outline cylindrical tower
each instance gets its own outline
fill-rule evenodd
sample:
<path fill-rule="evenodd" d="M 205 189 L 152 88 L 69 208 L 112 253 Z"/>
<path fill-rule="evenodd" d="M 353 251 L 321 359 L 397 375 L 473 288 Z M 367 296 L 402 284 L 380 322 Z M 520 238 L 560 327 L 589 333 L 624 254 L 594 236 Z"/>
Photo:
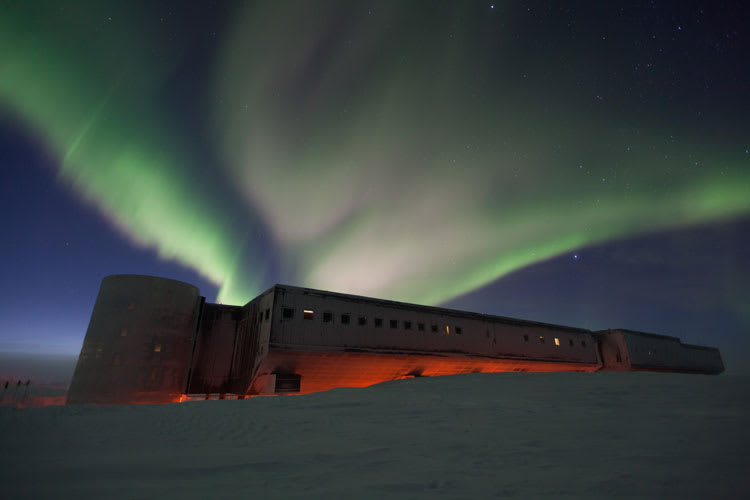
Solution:
<path fill-rule="evenodd" d="M 193 342 L 202 301 L 198 287 L 170 279 L 137 275 L 112 275 L 103 279 L 68 393 L 67 404 L 86 403 L 119 404 L 172 402 L 178 400 L 185 388 Z"/>

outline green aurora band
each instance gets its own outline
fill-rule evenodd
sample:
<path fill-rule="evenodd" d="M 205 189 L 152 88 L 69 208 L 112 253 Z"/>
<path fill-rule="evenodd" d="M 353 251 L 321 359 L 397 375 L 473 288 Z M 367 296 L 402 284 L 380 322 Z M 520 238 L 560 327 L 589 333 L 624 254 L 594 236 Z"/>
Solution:
<path fill-rule="evenodd" d="M 258 277 L 238 272 L 238 233 L 220 215 L 199 182 L 190 178 L 188 172 L 189 155 L 181 154 L 181 143 L 169 132 L 171 124 L 155 110 L 160 91 L 172 68 L 163 62 L 181 60 L 180 48 L 170 44 L 157 29 L 136 20 L 135 12 L 123 4 L 113 6 L 74 4 L 59 7 L 54 2 L 30 8 L 17 4 L 6 5 L 0 23 L 0 109 L 17 115 L 42 136 L 49 148 L 60 160 L 59 178 L 101 211 L 110 221 L 136 244 L 155 249 L 160 258 L 172 259 L 190 267 L 221 288 L 219 300 L 239 304 L 259 291 Z M 134 32 L 166 50 L 161 54 L 131 48 Z"/>
<path fill-rule="evenodd" d="M 569 74 L 584 73 L 591 61 L 577 61 L 569 54 L 573 68 L 557 67 L 554 60 L 544 61 L 547 78 L 535 85 L 518 79 L 525 61 L 500 48 L 500 70 L 471 30 L 480 23 L 465 22 L 471 7 L 458 3 L 405 14 L 397 3 L 384 4 L 377 11 L 388 27 L 374 24 L 367 10 L 350 4 L 316 2 L 313 6 L 290 3 L 248 8 L 227 39 L 216 92 L 226 97 L 216 113 L 216 137 L 249 203 L 264 217 L 291 262 L 300 263 L 300 282 L 312 287 L 435 304 L 480 287 L 514 270 L 583 246 L 645 232 L 715 220 L 749 212 L 750 174 L 734 159 L 690 137 L 676 143 L 671 136 L 672 124 L 653 125 L 658 117 L 630 115 L 617 109 L 598 109 Z M 506 44 L 511 47 L 514 33 L 508 29 Z M 619 122 L 609 123 L 616 114 L 625 115 Z"/>
<path fill-rule="evenodd" d="M 247 217 L 262 219 L 278 252 L 284 279 L 299 285 L 429 304 L 444 302 L 523 267 L 584 246 L 642 233 L 738 216 L 750 212 L 750 174 L 731 151 L 681 130 L 663 117 L 600 102 L 572 76 L 588 70 L 591 62 L 561 47 L 559 58 L 539 53 L 532 65 L 514 52 L 513 16 L 509 14 L 507 36 L 489 51 L 466 3 L 435 7 L 429 14 L 403 12 L 398 3 L 384 3 L 376 12 L 389 23 L 374 23 L 371 13 L 350 2 L 276 2 L 243 6 L 223 35 L 213 81 L 213 141 L 230 180 L 246 204 Z M 136 243 L 192 268 L 220 287 L 219 301 L 242 304 L 266 284 L 246 259 L 263 262 L 235 218 L 203 188 L 174 119 L 160 115 L 158 103 L 177 61 L 186 57 L 185 48 L 130 17 L 132 7 L 115 7 L 117 24 L 94 31 L 84 27 L 80 13 L 105 20 L 113 6 L 91 15 L 89 6 L 46 17 L 15 7 L 12 15 L 0 17 L 0 104 L 39 132 L 60 162 L 60 177 Z M 537 69 L 535 83 L 522 77 L 528 64 Z M 158 57 L 147 48 L 167 47 Z M 454 21 L 448 37 L 445 19 Z"/>

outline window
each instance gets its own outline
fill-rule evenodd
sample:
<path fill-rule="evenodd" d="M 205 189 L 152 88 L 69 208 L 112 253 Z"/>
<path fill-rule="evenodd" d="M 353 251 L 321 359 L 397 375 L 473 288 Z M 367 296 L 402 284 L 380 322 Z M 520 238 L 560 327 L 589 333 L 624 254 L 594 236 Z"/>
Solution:
<path fill-rule="evenodd" d="M 365 326 L 367 323 L 367 318 L 364 316 L 360 316 L 358 319 L 358 324 L 361 326 Z"/>
<path fill-rule="evenodd" d="M 438 330 L 438 326 L 436 324 L 432 324 L 431 327 L 431 331 L 433 332 L 437 332 Z"/>
<path fill-rule="evenodd" d="M 332 322 L 333 320 L 333 314 L 330 312 L 324 312 L 323 315 L 323 322 L 328 323 Z"/>
<path fill-rule="evenodd" d="M 446 334 L 450 334 L 450 329 L 449 325 L 446 325 L 445 328 L 445 332 Z"/>
<path fill-rule="evenodd" d="M 348 314 L 342 314 L 341 317 L 341 323 L 344 324 L 349 324 L 350 322 L 350 315 Z"/>
<path fill-rule="evenodd" d="M 376 328 L 381 328 L 383 325 L 383 319 L 381 318 L 374 318 L 374 324 Z"/>
<path fill-rule="evenodd" d="M 154 347 L 153 351 L 159 353 L 157 352 L 161 352 L 162 348 L 161 344 L 160 343 L 156 343 L 154 346 Z"/>
<path fill-rule="evenodd" d="M 292 319 L 294 315 L 294 309 L 292 308 L 283 308 L 283 318 L 286 319 Z"/>
<path fill-rule="evenodd" d="M 303 318 L 306 320 L 313 320 L 314 318 L 314 311 L 305 309 L 304 311 L 303 309 Z"/>
<path fill-rule="evenodd" d="M 462 328 L 458 326 L 455 326 L 455 332 L 456 334 L 461 335 L 462 333 Z"/>
<path fill-rule="evenodd" d="M 569 344 L 571 347 L 574 346 L 574 341 L 571 339 L 569 339 Z"/>
<path fill-rule="evenodd" d="M 128 332 L 127 328 L 122 328 L 120 334 L 121 337 L 127 337 L 128 333 Z"/>
<path fill-rule="evenodd" d="M 417 326 L 418 331 L 424 331 L 425 328 L 425 324 L 423 323 L 418 323 Z"/>
<path fill-rule="evenodd" d="M 524 341 L 524 342 L 528 342 L 529 340 L 529 336 L 526 334 L 523 335 Z"/>
<path fill-rule="evenodd" d="M 582 340 L 581 343 L 582 347 L 586 347 L 586 343 L 585 340 Z"/>
<path fill-rule="evenodd" d="M 411 321 L 404 321 L 404 329 L 410 330 L 412 326 L 412 325 Z"/>
<path fill-rule="evenodd" d="M 554 342 L 556 346 L 560 346 L 560 342 L 559 338 L 555 337 L 554 340 Z"/>
<path fill-rule="evenodd" d="M 265 310 L 265 320 L 268 321 L 270 317 L 270 309 L 268 308 L 266 309 Z"/>
<path fill-rule="evenodd" d="M 539 342 L 542 344 L 546 343 L 545 342 L 545 337 L 543 336 L 539 336 Z"/>
<path fill-rule="evenodd" d="M 397 328 L 397 320 L 392 320 L 394 319 L 390 320 L 390 328 L 394 329 Z"/>

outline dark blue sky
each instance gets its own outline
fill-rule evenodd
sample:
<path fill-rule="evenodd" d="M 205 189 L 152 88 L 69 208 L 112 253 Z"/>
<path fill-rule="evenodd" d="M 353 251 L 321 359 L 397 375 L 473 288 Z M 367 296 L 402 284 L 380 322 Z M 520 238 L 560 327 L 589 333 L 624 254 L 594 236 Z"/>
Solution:
<path fill-rule="evenodd" d="M 420 2 L 227 4 L 167 2 L 62 6 L 52 3 L 13 7 L 0 26 L 0 68 L 7 77 L 0 86 L 0 206 L 3 216 L 0 352 L 77 354 L 102 276 L 123 273 L 151 274 L 195 283 L 209 300 L 235 301 L 281 282 L 597 329 L 620 327 L 679 336 L 683 341 L 719 346 L 729 371 L 747 371 L 750 316 L 750 99 L 748 13 L 742 2 L 650 2 L 622 4 L 520 2 L 511 6 L 482 2 Z"/>

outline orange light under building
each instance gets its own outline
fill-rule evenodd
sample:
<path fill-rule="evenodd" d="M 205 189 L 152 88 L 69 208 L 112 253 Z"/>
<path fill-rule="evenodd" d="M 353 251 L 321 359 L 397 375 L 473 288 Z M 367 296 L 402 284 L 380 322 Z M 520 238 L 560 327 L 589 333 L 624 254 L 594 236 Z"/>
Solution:
<path fill-rule="evenodd" d="M 528 372 L 548 372 L 567 371 L 590 372 L 600 369 L 598 364 L 577 363 L 518 359 L 499 359 L 459 356 L 454 357 L 407 355 L 395 355 L 376 353 L 322 353 L 278 350 L 270 352 L 259 370 L 259 375 L 277 373 L 293 373 L 301 375 L 300 395 L 343 387 L 365 387 L 388 381 L 421 376 L 438 376 L 471 373 Z"/>

